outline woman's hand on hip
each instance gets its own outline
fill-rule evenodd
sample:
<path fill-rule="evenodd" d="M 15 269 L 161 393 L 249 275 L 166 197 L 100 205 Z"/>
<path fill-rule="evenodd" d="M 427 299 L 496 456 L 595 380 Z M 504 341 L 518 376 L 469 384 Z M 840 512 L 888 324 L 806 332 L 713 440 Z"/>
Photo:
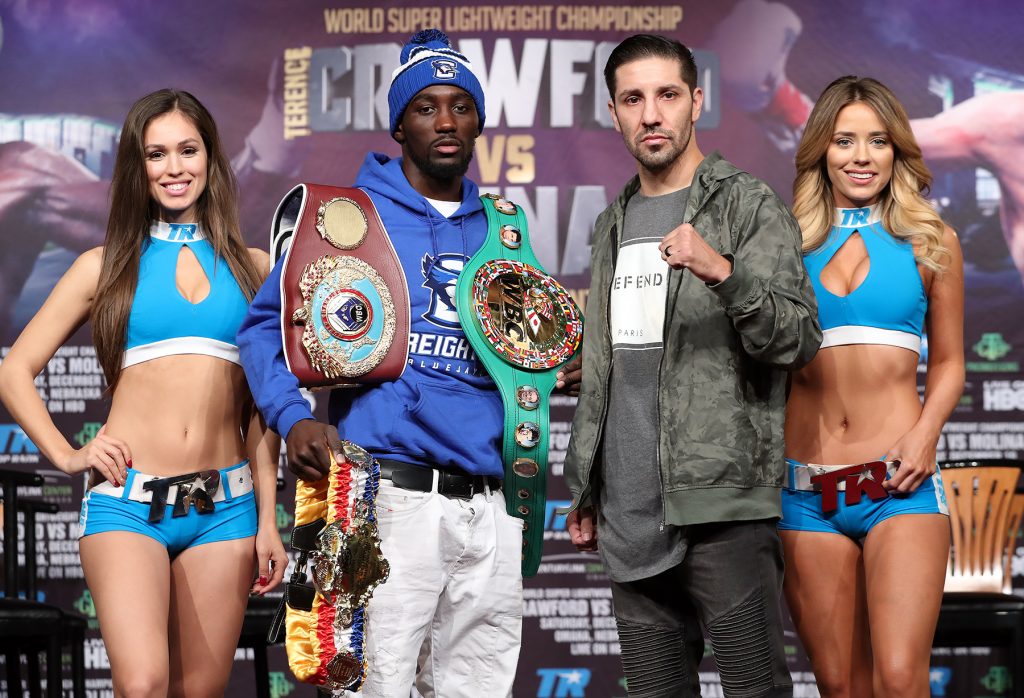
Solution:
<path fill-rule="evenodd" d="M 67 474 L 76 474 L 91 469 L 96 471 L 115 486 L 121 486 L 125 484 L 128 469 L 132 467 L 132 457 L 130 449 L 124 441 L 105 434 L 105 424 L 93 439 L 80 449 L 72 451 L 62 463 L 57 465 Z"/>

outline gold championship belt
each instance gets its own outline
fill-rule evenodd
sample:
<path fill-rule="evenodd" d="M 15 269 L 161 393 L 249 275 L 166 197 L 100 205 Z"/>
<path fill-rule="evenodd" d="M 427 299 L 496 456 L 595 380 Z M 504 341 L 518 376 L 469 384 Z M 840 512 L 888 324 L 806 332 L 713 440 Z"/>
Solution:
<path fill-rule="evenodd" d="M 284 597 L 286 644 L 289 668 L 300 681 L 329 689 L 358 691 L 365 679 L 367 664 L 364 654 L 367 617 L 366 607 L 375 588 L 388 579 L 389 567 L 380 550 L 375 504 L 380 471 L 376 460 L 362 448 L 343 440 L 344 461 L 336 462 L 332 454 L 329 475 L 317 482 L 296 481 L 295 528 L 290 545 L 298 557 Z M 312 575 L 312 584 L 307 582 L 307 567 Z"/>
<path fill-rule="evenodd" d="M 274 255 L 286 254 L 281 276 L 282 336 L 286 364 L 302 386 L 307 388 L 352 386 L 398 379 L 407 364 L 410 316 L 408 288 L 400 262 L 371 199 L 361 190 L 305 183 L 295 187 L 283 198 L 273 218 L 271 247 Z"/>

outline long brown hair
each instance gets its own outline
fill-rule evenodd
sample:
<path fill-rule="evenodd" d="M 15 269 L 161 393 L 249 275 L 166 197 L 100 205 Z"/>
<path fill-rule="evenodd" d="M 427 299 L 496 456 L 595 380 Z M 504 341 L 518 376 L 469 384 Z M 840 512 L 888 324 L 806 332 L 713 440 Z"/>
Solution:
<path fill-rule="evenodd" d="M 103 251 L 101 270 L 90 317 L 97 356 L 111 390 L 116 386 L 120 374 L 127 337 L 128 320 L 138 281 L 140 257 L 148 238 L 150 224 L 159 214 L 158 206 L 150 195 L 145 165 L 144 136 L 146 128 L 154 118 L 173 112 L 179 112 L 191 121 L 201 135 L 208 157 L 207 185 L 197 201 L 197 218 L 218 259 L 224 260 L 248 300 L 252 299 L 262 280 L 241 237 L 237 205 L 237 184 L 229 161 L 223 152 L 216 124 L 207 109 L 190 92 L 163 89 L 143 97 L 130 108 L 122 129 L 111 184 L 111 208 Z"/>
<path fill-rule="evenodd" d="M 853 103 L 863 103 L 872 108 L 886 128 L 894 149 L 892 177 L 880 196 L 882 223 L 890 235 L 913 243 L 915 257 L 919 263 L 935 271 L 941 271 L 948 252 L 942 243 L 944 225 L 938 214 L 925 198 L 933 178 L 924 161 L 904 109 L 891 90 L 875 79 L 844 76 L 832 82 L 817 100 L 807 122 L 796 155 L 796 177 L 794 183 L 794 213 L 803 234 L 803 249 L 808 252 L 823 244 L 833 223 L 835 202 L 825 163 L 839 111 Z"/>

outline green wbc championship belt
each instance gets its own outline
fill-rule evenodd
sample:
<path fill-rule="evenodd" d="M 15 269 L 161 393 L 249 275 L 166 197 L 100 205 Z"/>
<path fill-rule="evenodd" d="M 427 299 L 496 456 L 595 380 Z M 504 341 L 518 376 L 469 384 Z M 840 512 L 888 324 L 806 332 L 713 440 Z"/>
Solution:
<path fill-rule="evenodd" d="M 582 337 L 582 314 L 567 291 L 541 268 L 529 245 L 526 219 L 520 207 L 493 194 L 482 197 L 488 221 L 488 236 L 479 251 L 469 260 L 457 279 L 456 302 L 460 323 L 470 343 L 500 391 L 504 405 L 504 434 L 503 439 L 504 489 L 508 513 L 524 520 L 523 576 L 535 575 L 541 560 L 546 507 L 546 484 L 549 438 L 549 396 L 555 384 L 557 370 L 578 352 Z"/>

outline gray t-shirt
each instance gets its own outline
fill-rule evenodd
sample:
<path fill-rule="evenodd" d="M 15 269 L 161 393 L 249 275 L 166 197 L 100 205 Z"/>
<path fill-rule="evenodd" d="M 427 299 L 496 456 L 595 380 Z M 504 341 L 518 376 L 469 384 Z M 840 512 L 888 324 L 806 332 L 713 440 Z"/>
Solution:
<path fill-rule="evenodd" d="M 664 235 L 682 223 L 689 192 L 689 188 L 650 198 L 637 193 L 627 203 L 610 296 L 609 319 L 613 353 L 609 400 L 604 432 L 602 480 L 599 504 L 599 547 L 608 575 L 617 582 L 628 582 L 653 576 L 681 562 L 686 549 L 682 528 L 662 524 L 664 519 L 660 470 L 658 390 L 669 268 L 657 249 Z"/>

